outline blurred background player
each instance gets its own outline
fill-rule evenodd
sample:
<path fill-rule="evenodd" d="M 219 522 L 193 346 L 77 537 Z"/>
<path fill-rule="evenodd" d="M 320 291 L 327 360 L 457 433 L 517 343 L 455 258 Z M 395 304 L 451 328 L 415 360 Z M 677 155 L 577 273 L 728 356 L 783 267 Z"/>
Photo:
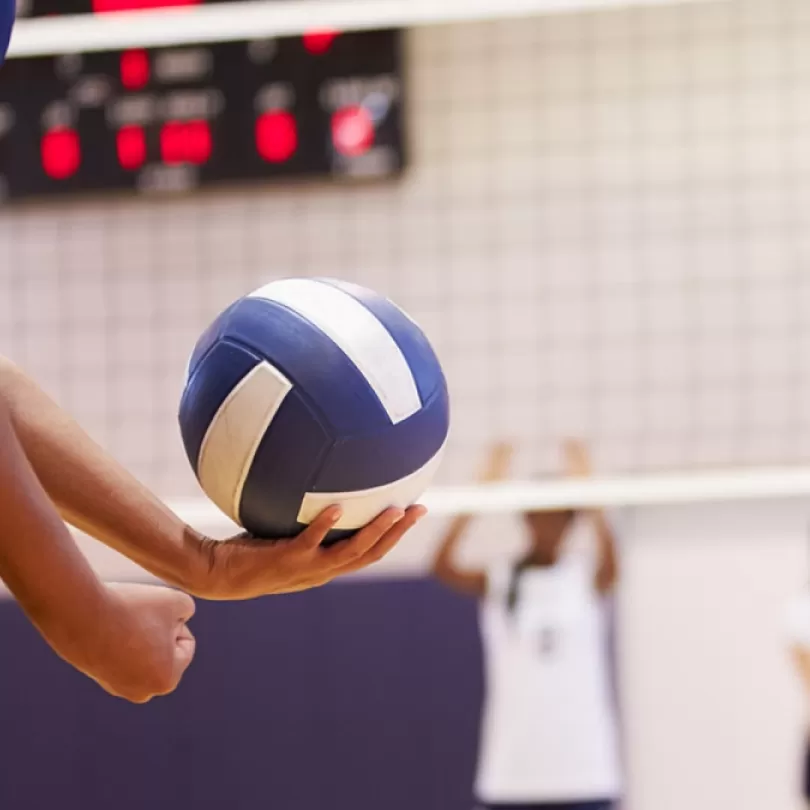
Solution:
<path fill-rule="evenodd" d="M 611 688 L 605 597 L 614 589 L 618 574 L 614 536 L 602 512 L 531 512 L 524 516 L 530 540 L 528 550 L 517 560 L 503 560 L 484 570 L 471 570 L 459 565 L 454 554 L 471 518 L 457 517 L 444 538 L 434 564 L 434 574 L 449 587 L 482 600 L 481 627 L 485 657 L 486 695 L 475 792 L 477 800 L 490 808 L 542 808 L 546 810 L 603 810 L 612 807 L 621 790 L 617 727 Z M 585 447 L 571 440 L 563 446 L 568 475 L 587 475 L 591 469 Z M 505 444 L 492 449 L 484 475 L 486 482 L 502 479 L 507 470 L 513 449 Z M 595 544 L 582 543 L 573 530 L 580 517 L 588 519 L 594 530 Z"/>
<path fill-rule="evenodd" d="M 788 609 L 787 630 L 790 656 L 802 690 L 806 705 L 810 707 L 810 588 L 806 587 L 791 602 Z M 810 717 L 805 721 L 808 726 L 801 758 L 801 794 L 807 807 L 810 807 Z"/>

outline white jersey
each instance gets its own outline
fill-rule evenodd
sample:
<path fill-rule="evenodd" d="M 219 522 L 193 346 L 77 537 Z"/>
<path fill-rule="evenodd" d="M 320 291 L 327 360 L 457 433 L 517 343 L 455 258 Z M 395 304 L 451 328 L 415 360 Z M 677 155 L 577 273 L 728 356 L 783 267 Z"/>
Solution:
<path fill-rule="evenodd" d="M 515 611 L 508 610 L 508 595 L 513 568 L 510 564 L 491 570 L 480 616 L 487 686 L 476 787 L 477 798 L 483 803 L 522 803 L 582 801 L 618 798 L 622 790 L 617 725 L 610 681 L 607 644 L 607 621 L 603 601 L 595 591 L 593 557 L 583 549 L 571 549 L 551 568 L 527 568 L 519 576 Z"/>

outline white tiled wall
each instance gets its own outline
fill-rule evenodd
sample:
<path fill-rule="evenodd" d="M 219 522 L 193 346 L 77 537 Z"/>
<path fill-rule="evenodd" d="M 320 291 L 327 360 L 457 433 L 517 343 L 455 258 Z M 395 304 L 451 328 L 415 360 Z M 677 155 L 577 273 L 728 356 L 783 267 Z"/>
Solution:
<path fill-rule="evenodd" d="M 28 367 L 114 453 L 165 494 L 183 495 L 195 492 L 179 442 L 175 416 L 183 365 L 194 339 L 209 319 L 233 298 L 275 276 L 329 274 L 357 280 L 391 295 L 425 325 L 444 361 L 454 397 L 454 435 L 443 478 L 461 480 L 484 443 L 506 433 L 524 442 L 524 470 L 549 468 L 559 436 L 578 432 L 592 441 L 600 467 L 617 470 L 722 463 L 810 461 L 810 4 L 805 0 L 737 0 L 724 2 L 419 30 L 408 36 L 412 167 L 400 183 L 368 187 L 299 187 L 207 194 L 158 203 L 118 199 L 15 209 L 0 213 L 0 348 Z"/>

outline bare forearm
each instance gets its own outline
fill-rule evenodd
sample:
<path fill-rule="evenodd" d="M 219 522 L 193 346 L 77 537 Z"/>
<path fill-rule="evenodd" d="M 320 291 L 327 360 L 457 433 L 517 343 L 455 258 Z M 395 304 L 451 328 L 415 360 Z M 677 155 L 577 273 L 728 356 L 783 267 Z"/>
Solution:
<path fill-rule="evenodd" d="M 74 636 L 84 629 L 98 627 L 105 598 L 103 587 L 76 546 L 68 530 L 40 485 L 13 430 L 8 410 L 0 399 L 0 542 L 0 576 L 26 613 L 47 639 L 60 651 L 70 646 Z"/>
<path fill-rule="evenodd" d="M 791 650 L 791 655 L 795 667 L 800 679 L 802 687 L 808 697 L 810 697 L 810 651 L 805 647 L 801 645 L 796 645 Z"/>
<path fill-rule="evenodd" d="M 128 473 L 100 447 L 34 383 L 11 364 L 0 359 L 0 391 L 6 402 L 13 427 L 23 452 L 42 486 L 62 517 L 72 525 L 121 552 L 153 574 L 170 583 L 191 590 L 202 575 L 203 557 L 199 550 L 199 538 L 158 499 Z"/>
<path fill-rule="evenodd" d="M 474 570 L 464 570 L 457 565 L 455 558 L 457 547 L 471 519 L 469 516 L 459 516 L 452 523 L 441 544 L 434 561 L 433 570 L 434 575 L 443 583 L 461 593 L 478 597 L 483 596 L 486 588 L 486 577 L 482 571 Z"/>
<path fill-rule="evenodd" d="M 597 587 L 600 592 L 605 593 L 613 589 L 618 579 L 619 574 L 615 538 L 613 531 L 603 511 L 595 510 L 590 513 L 596 535 L 598 560 L 597 569 Z"/>
<path fill-rule="evenodd" d="M 464 515 L 454 518 L 442 540 L 434 560 L 433 567 L 434 572 L 438 575 L 445 571 L 453 571 L 455 568 L 454 556 L 459 543 L 463 536 L 471 520 L 469 516 Z"/>

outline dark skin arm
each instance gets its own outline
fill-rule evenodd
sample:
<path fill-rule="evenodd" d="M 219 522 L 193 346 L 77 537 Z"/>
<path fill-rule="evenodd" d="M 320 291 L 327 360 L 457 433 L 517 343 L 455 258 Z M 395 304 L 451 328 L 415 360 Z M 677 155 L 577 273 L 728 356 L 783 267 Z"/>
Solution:
<path fill-rule="evenodd" d="M 340 509 L 328 508 L 301 535 L 287 542 L 265 543 L 240 538 L 215 544 L 186 525 L 109 456 L 15 366 L 0 357 L 0 576 L 36 627 L 59 655 L 114 694 L 139 703 L 174 689 L 193 655 L 195 642 L 185 626 L 195 607 L 186 594 L 150 586 L 110 586 L 101 584 L 76 545 L 65 520 L 121 552 L 163 580 L 196 595 L 211 599 L 243 599 L 312 588 L 343 574 L 359 570 L 385 555 L 425 511 L 417 506 L 406 511 L 391 508 L 348 541 L 323 549 L 320 544 L 340 515 Z"/>
<path fill-rule="evenodd" d="M 597 548 L 597 564 L 594 582 L 594 586 L 600 594 L 607 595 L 614 589 L 618 581 L 619 572 L 615 536 L 602 510 L 590 510 L 578 513 L 588 516 L 592 522 L 596 536 Z M 577 441 L 569 440 L 564 444 L 565 465 L 569 475 L 577 477 L 589 476 L 591 472 L 591 465 L 585 445 Z"/>
<path fill-rule="evenodd" d="M 457 547 L 471 521 L 471 516 L 464 515 L 455 518 L 452 522 L 440 545 L 439 550 L 434 560 L 432 571 L 434 575 L 445 585 L 461 594 L 478 598 L 482 598 L 486 591 L 486 575 L 482 570 L 470 569 L 465 569 L 458 565 L 455 559 Z"/>
<path fill-rule="evenodd" d="M 432 572 L 443 584 L 464 595 L 481 598 L 486 594 L 487 578 L 484 571 L 477 569 L 465 569 L 456 562 L 455 555 L 459 544 L 470 524 L 472 516 L 462 515 L 454 519 L 441 542 L 432 567 Z M 513 452 L 510 445 L 500 444 L 492 448 L 480 480 L 490 482 L 502 479 L 506 473 Z"/>
<path fill-rule="evenodd" d="M 98 580 L 38 480 L 15 433 L 8 408 L 0 396 L 0 577 L 53 650 L 62 658 L 93 679 L 111 693 L 139 703 L 173 690 L 194 656 L 194 638 L 184 625 L 195 611 L 191 598 L 168 589 L 145 586 L 105 586 Z"/>
<path fill-rule="evenodd" d="M 335 507 L 325 510 L 302 534 L 288 542 L 258 542 L 239 537 L 227 542 L 214 542 L 189 527 L 102 449 L 23 372 L 0 357 L 0 395 L 22 451 L 49 500 L 64 520 L 123 554 L 160 579 L 201 598 L 233 600 L 306 589 L 324 584 L 340 575 L 357 571 L 384 557 L 424 513 L 424 508 L 389 509 L 348 541 L 323 549 L 320 544 L 341 514 Z M 31 504 L 19 505 L 16 511 L 42 508 Z"/>
<path fill-rule="evenodd" d="M 790 651 L 790 655 L 801 682 L 802 687 L 806 695 L 810 696 L 810 648 L 797 644 L 791 647 Z"/>

